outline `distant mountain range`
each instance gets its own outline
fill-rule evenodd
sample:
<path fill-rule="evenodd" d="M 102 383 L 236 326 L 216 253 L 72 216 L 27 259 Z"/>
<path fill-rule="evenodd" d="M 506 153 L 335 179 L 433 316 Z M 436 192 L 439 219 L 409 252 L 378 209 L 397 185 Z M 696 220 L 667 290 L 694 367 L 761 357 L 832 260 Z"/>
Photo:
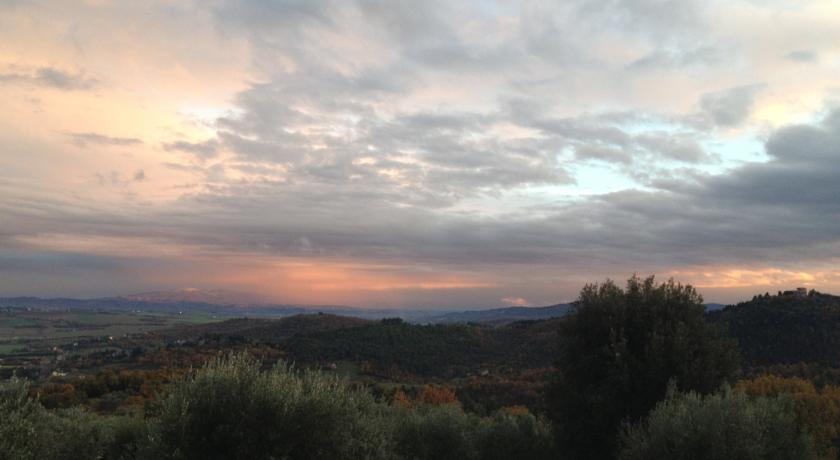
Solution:
<path fill-rule="evenodd" d="M 221 290 L 215 289 L 207 290 L 195 288 L 184 288 L 179 290 L 170 291 L 148 292 L 117 297 L 130 301 L 136 301 L 154 303 L 175 303 L 180 302 L 203 303 L 218 305 L 235 306 L 243 306 L 265 304 L 270 304 L 255 295 L 234 291 Z"/>
<path fill-rule="evenodd" d="M 279 317 L 305 313 L 322 312 L 369 319 L 378 319 L 390 317 L 399 317 L 415 323 L 435 323 L 508 322 L 522 320 L 546 319 L 565 315 L 571 309 L 567 303 L 544 307 L 509 307 L 481 310 L 459 311 L 434 311 L 415 309 L 372 309 L 335 305 L 292 305 L 267 303 L 252 295 L 230 291 L 187 288 L 173 291 L 151 292 L 121 296 L 89 299 L 65 298 L 16 297 L 0 298 L 0 307 L 29 308 L 60 310 L 153 311 L 170 313 L 199 312 L 231 317 Z"/>
<path fill-rule="evenodd" d="M 707 303 L 706 305 L 705 303 L 706 311 L 709 312 L 716 311 L 724 309 L 727 305 L 726 304 L 714 303 Z"/>
<path fill-rule="evenodd" d="M 449 312 L 430 315 L 422 319 L 426 322 L 433 323 L 476 323 L 499 322 L 508 322 L 524 320 L 532 320 L 547 319 L 566 315 L 572 307 L 571 304 L 559 304 L 555 305 L 542 307 L 511 307 L 482 310 L 478 310 L 455 312 Z"/>
<path fill-rule="evenodd" d="M 154 311 L 171 313 L 198 312 L 230 317 L 280 317 L 305 313 L 323 312 L 367 319 L 378 319 L 390 317 L 400 317 L 407 321 L 418 323 L 505 323 L 514 321 L 547 319 L 564 316 L 571 311 L 573 305 L 565 303 L 541 307 L 509 307 L 460 311 L 432 311 L 416 309 L 376 309 L 360 308 L 338 305 L 292 305 L 268 303 L 251 294 L 229 291 L 186 288 L 173 291 L 149 292 L 122 296 L 90 299 L 19 297 L 0 298 L 0 307 L 33 308 L 58 310 L 69 309 L 125 311 Z M 708 312 L 723 309 L 723 304 L 707 304 Z"/>

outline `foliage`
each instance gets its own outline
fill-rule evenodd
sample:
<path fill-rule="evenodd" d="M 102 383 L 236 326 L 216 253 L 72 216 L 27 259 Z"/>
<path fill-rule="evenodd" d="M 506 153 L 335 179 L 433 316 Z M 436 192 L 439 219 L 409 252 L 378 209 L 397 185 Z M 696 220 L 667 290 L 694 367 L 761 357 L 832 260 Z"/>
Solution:
<path fill-rule="evenodd" d="M 735 388 L 753 397 L 774 397 L 785 394 L 792 400 L 796 414 L 800 424 L 806 427 L 813 436 L 824 458 L 837 458 L 840 447 L 840 388 L 830 385 L 817 389 L 811 382 L 798 378 L 787 378 L 771 375 L 763 375 L 753 379 L 739 381 Z"/>
<path fill-rule="evenodd" d="M 764 366 L 777 364 L 814 363 L 835 366 L 840 365 L 840 297 L 823 294 L 812 291 L 807 296 L 789 295 L 763 295 L 710 314 L 710 318 L 721 325 L 739 342 L 746 366 Z"/>
<path fill-rule="evenodd" d="M 466 413 L 455 405 L 444 405 L 440 406 L 427 406 L 408 411 L 404 410 L 395 414 L 393 434 L 395 454 L 400 458 L 423 460 L 452 460 L 476 458 L 476 428 L 480 420 L 477 416 Z"/>
<path fill-rule="evenodd" d="M 768 374 L 786 377 L 797 377 L 812 382 L 815 386 L 820 387 L 828 385 L 840 386 L 840 367 L 827 366 L 817 363 L 806 363 L 800 362 L 793 364 L 776 364 L 765 366 L 754 366 L 744 369 L 744 377 L 753 378 Z"/>
<path fill-rule="evenodd" d="M 482 415 L 490 414 L 503 407 L 516 405 L 525 406 L 535 413 L 545 413 L 545 389 L 553 374 L 552 368 L 524 370 L 513 376 L 501 375 L 474 376 L 458 386 L 456 392 L 458 399 L 466 410 Z"/>
<path fill-rule="evenodd" d="M 525 408 L 517 408 L 499 410 L 493 417 L 483 420 L 478 438 L 479 453 L 478 458 L 485 460 L 528 459 L 534 460 L 556 458 L 554 454 L 554 441 L 550 425 L 527 412 Z"/>
<path fill-rule="evenodd" d="M 422 406 L 414 410 L 398 410 L 393 424 L 394 454 L 397 458 L 424 460 L 497 459 L 542 459 L 555 458 L 553 435 L 549 424 L 527 412 L 515 411 L 499 411 L 491 417 L 483 418 L 465 412 L 456 405 Z"/>
<path fill-rule="evenodd" d="M 31 459 L 36 458 L 37 444 L 36 436 L 39 431 L 40 420 L 43 415 L 43 408 L 29 397 L 29 387 L 28 382 L 13 377 L 11 380 L 0 384 L 0 460 L 23 459 Z"/>
<path fill-rule="evenodd" d="M 0 383 L 0 459 L 32 459 L 45 460 L 74 458 L 80 460 L 132 458 L 140 439 L 143 435 L 145 424 L 140 420 L 123 417 L 98 416 L 77 408 L 52 412 L 47 410 L 37 401 L 31 398 L 28 382 L 16 379 Z"/>
<path fill-rule="evenodd" d="M 242 459 L 279 458 L 376 458 L 384 448 L 382 428 L 376 415 L 380 409 L 368 393 L 355 389 L 334 377 L 314 372 L 304 372 L 299 375 L 282 363 L 268 372 L 261 372 L 258 363 L 241 355 L 234 355 L 212 361 L 193 377 L 178 384 L 162 403 L 154 434 L 159 458 L 193 459 L 216 458 Z"/>
<path fill-rule="evenodd" d="M 425 385 L 417 396 L 417 402 L 423 404 L 434 405 L 459 404 L 454 391 L 445 387 L 438 387 L 430 385 Z"/>
<path fill-rule="evenodd" d="M 403 391 L 395 391 L 393 405 L 375 401 L 369 393 L 327 373 L 311 371 L 298 372 L 282 363 L 267 371 L 261 371 L 259 363 L 244 355 L 228 355 L 214 360 L 198 371 L 171 387 L 154 412 L 143 418 L 137 413 L 127 416 L 102 416 L 78 408 L 49 411 L 34 398 L 27 382 L 15 379 L 0 384 L 0 459 L 203 459 L 207 458 L 254 459 L 346 458 L 433 459 L 547 458 L 553 454 L 553 436 L 549 424 L 531 414 L 524 407 L 514 407 L 484 418 L 463 411 L 450 389 L 429 386 L 422 389 L 413 403 Z"/>
<path fill-rule="evenodd" d="M 647 418 L 624 429 L 621 440 L 622 448 L 620 458 L 624 460 L 644 460 L 656 458 L 678 460 L 788 460 L 803 460 L 816 458 L 810 438 L 798 425 L 792 401 L 785 397 L 751 399 L 746 395 L 725 387 L 721 392 L 703 397 L 693 392 L 686 394 L 672 394 L 664 401 L 657 405 Z"/>
<path fill-rule="evenodd" d="M 380 322 L 336 330 L 296 334 L 281 345 L 293 361 L 300 363 L 332 362 L 346 360 L 365 364 L 363 368 L 366 372 L 391 378 L 403 378 L 409 375 L 450 377 L 454 375 L 464 375 L 491 366 L 506 366 L 521 369 L 547 366 L 551 363 L 554 321 L 531 321 L 515 323 L 497 328 L 473 325 L 418 325 L 387 319 Z"/>
<path fill-rule="evenodd" d="M 560 343 L 557 377 L 550 390 L 549 409 L 558 427 L 559 440 L 569 455 L 580 458 L 611 458 L 616 452 L 616 434 L 623 421 L 635 421 L 646 415 L 664 395 L 669 381 L 675 381 L 679 389 L 710 393 L 737 370 L 735 344 L 721 338 L 714 329 L 705 323 L 702 297 L 690 286 L 683 286 L 672 281 L 657 284 L 652 276 L 643 280 L 635 276 L 628 280 L 625 290 L 608 280 L 601 284 L 591 284 L 584 287 L 576 304 L 575 312 L 560 324 Z"/>

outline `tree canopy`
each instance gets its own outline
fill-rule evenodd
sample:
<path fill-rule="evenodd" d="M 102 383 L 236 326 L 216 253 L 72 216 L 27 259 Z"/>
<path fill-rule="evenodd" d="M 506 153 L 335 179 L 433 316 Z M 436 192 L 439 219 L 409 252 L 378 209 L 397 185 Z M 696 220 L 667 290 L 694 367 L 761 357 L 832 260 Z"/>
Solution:
<path fill-rule="evenodd" d="M 634 422 L 645 416 L 665 395 L 668 384 L 673 381 L 680 390 L 705 394 L 714 391 L 737 370 L 737 350 L 734 343 L 724 338 L 704 320 L 703 298 L 692 287 L 673 282 L 656 283 L 653 277 L 642 279 L 633 275 L 623 289 L 610 280 L 584 286 L 575 305 L 575 312 L 559 325 L 560 339 L 556 378 L 550 390 L 548 404 L 566 453 L 577 458 L 610 458 L 616 455 L 618 430 L 623 421 Z"/>

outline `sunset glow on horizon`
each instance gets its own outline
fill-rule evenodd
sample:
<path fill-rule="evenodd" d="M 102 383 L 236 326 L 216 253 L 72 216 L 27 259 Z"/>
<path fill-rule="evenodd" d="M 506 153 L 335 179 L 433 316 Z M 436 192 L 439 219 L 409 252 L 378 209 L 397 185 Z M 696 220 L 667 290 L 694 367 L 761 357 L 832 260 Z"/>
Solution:
<path fill-rule="evenodd" d="M 707 301 L 726 303 L 800 286 L 840 294 L 840 7 L 830 0 L 804 2 L 633 0 L 419 2 L 242 0 L 128 2 L 112 0 L 44 1 L 0 0 L 0 225 L 0 296 L 97 297 L 190 287 L 248 292 L 270 302 L 429 309 L 548 305 L 573 300 L 584 283 L 651 274 L 695 285 Z"/>

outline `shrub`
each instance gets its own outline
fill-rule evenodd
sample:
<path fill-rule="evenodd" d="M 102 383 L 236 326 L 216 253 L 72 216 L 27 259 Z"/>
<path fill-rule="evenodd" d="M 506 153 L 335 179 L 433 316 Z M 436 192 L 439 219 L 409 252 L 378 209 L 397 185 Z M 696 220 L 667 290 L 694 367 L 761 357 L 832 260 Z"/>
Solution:
<path fill-rule="evenodd" d="M 133 458 L 137 444 L 142 435 L 144 423 L 140 420 L 126 417 L 110 417 L 98 416 L 77 408 L 52 412 L 45 410 L 39 402 L 29 397 L 29 383 L 23 380 L 14 379 L 0 383 L 0 459 L 36 459 L 40 460 L 79 459 L 114 459 Z"/>
<path fill-rule="evenodd" d="M 422 460 L 449 460 L 471 459 L 477 457 L 476 440 L 477 430 L 480 420 L 477 416 L 465 413 L 459 406 L 450 404 L 437 406 L 422 406 L 414 410 L 406 409 L 396 411 L 391 415 L 397 419 L 393 421 L 392 435 L 395 453 L 399 458 Z"/>
<path fill-rule="evenodd" d="M 480 426 L 477 444 L 479 448 L 479 458 L 483 460 L 530 459 L 536 460 L 553 458 L 554 440 L 550 424 L 525 411 L 517 410 L 500 410 L 491 417 L 483 420 Z"/>
<path fill-rule="evenodd" d="M 40 422 L 44 415 L 44 408 L 29 397 L 29 385 L 27 381 L 19 379 L 13 377 L 10 381 L 0 382 L 0 460 L 24 460 L 37 458 L 38 445 L 36 437 L 39 433 Z"/>
<path fill-rule="evenodd" d="M 705 460 L 719 459 L 744 460 L 800 460 L 816 458 L 811 439 L 798 424 L 792 401 L 785 397 L 751 399 L 746 395 L 726 387 L 718 393 L 704 397 L 692 392 L 685 394 L 672 393 L 652 411 L 647 418 L 625 429 L 620 440 L 623 448 L 619 457 L 623 460 L 639 460 L 655 458 Z"/>
<path fill-rule="evenodd" d="M 368 393 L 353 388 L 336 377 L 314 372 L 297 373 L 282 362 L 268 372 L 260 372 L 259 364 L 244 356 L 231 355 L 212 361 L 194 376 L 177 384 L 162 402 L 159 416 L 152 434 L 159 458 L 197 459 L 214 458 L 243 459 L 354 458 L 374 458 L 382 455 L 386 446 L 378 413 L 382 410 Z"/>
<path fill-rule="evenodd" d="M 393 425 L 393 442 L 395 455 L 399 458 L 422 460 L 473 459 L 491 460 L 498 459 L 542 459 L 553 458 L 553 436 L 550 424 L 526 412 L 497 411 L 492 417 L 483 418 L 464 412 L 458 405 L 441 405 L 437 406 L 422 406 L 413 410 L 404 409 L 395 411 L 392 415 L 397 418 Z"/>

